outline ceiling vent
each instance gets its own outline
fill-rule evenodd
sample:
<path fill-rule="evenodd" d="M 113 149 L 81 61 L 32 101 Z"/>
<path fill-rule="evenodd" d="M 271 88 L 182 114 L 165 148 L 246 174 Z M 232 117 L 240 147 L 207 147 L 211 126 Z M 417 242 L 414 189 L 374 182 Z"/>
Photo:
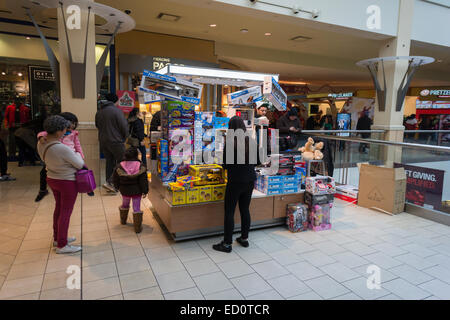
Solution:
<path fill-rule="evenodd" d="M 160 13 L 156 18 L 165 21 L 174 22 L 178 21 L 181 17 L 176 15 L 168 14 L 164 13 Z"/>
<path fill-rule="evenodd" d="M 312 38 L 304 36 L 297 36 L 290 39 L 290 40 L 298 42 L 304 42 L 312 39 Z"/>

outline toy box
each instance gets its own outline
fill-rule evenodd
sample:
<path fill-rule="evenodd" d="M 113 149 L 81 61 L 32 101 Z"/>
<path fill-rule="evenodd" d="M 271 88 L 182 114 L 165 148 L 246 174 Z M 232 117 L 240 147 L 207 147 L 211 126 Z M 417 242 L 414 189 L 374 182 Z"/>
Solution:
<path fill-rule="evenodd" d="M 225 196 L 226 186 L 226 184 L 220 184 L 218 185 L 213 185 L 211 186 L 212 190 L 212 200 L 215 201 L 219 201 L 224 200 Z"/>
<path fill-rule="evenodd" d="M 316 195 L 309 193 L 311 192 L 306 191 L 304 195 L 304 201 L 307 205 L 311 206 L 318 205 L 322 205 L 330 203 L 333 203 L 334 199 L 334 195 L 332 194 L 322 194 Z"/>
<path fill-rule="evenodd" d="M 199 201 L 199 190 L 198 188 L 194 188 L 192 189 L 186 190 L 186 203 L 189 204 L 198 203 Z"/>
<path fill-rule="evenodd" d="M 284 177 L 282 176 L 261 176 L 263 180 L 270 182 L 279 182 L 283 183 L 284 181 Z"/>
<path fill-rule="evenodd" d="M 307 174 L 306 169 L 305 167 L 296 166 L 295 169 L 296 174 L 299 179 L 301 184 L 305 184 Z"/>
<path fill-rule="evenodd" d="M 205 164 L 203 165 L 191 165 L 189 168 L 189 175 L 200 178 L 200 181 L 196 182 L 196 185 L 217 184 L 224 184 L 224 177 L 223 170 L 222 166 L 215 164 Z"/>
<path fill-rule="evenodd" d="M 199 202 L 207 202 L 212 201 L 212 191 L 211 186 L 200 186 L 202 187 L 198 187 L 199 193 Z"/>
<path fill-rule="evenodd" d="M 335 197 L 348 202 L 356 202 L 358 198 L 358 188 L 354 186 L 350 185 L 342 185 L 340 186 L 336 186 L 336 192 L 334 195 Z"/>
<path fill-rule="evenodd" d="M 286 182 L 282 185 L 284 189 L 285 188 L 298 188 L 299 184 L 298 181 L 294 181 L 296 182 Z"/>
<path fill-rule="evenodd" d="M 304 204 L 300 203 L 294 204 L 287 204 L 287 221 L 288 229 L 292 232 L 300 232 L 308 230 L 308 208 Z"/>
<path fill-rule="evenodd" d="M 172 190 L 171 192 L 170 190 L 171 196 L 171 201 L 172 205 L 181 205 L 186 204 L 186 190 Z"/>
<path fill-rule="evenodd" d="M 296 175 L 292 175 L 290 176 L 284 176 L 284 182 L 286 183 L 293 182 L 297 182 L 297 180 L 298 180 Z"/>
<path fill-rule="evenodd" d="M 299 189 L 297 185 L 296 187 L 288 187 L 283 188 L 283 193 L 287 194 L 290 193 L 297 193 Z"/>
<path fill-rule="evenodd" d="M 306 187 L 306 191 L 311 193 L 315 195 L 318 194 L 334 194 L 336 191 L 335 185 L 335 181 L 333 178 L 325 176 L 317 176 L 313 177 L 307 177 L 305 183 Z"/>
<path fill-rule="evenodd" d="M 331 229 L 331 213 L 332 203 L 328 203 L 320 205 L 318 204 L 309 207 L 310 217 L 310 229 L 316 231 L 320 231 L 327 230 Z"/>
<path fill-rule="evenodd" d="M 284 193 L 282 188 L 278 188 L 280 189 L 273 189 L 260 191 L 268 195 L 279 195 Z"/>

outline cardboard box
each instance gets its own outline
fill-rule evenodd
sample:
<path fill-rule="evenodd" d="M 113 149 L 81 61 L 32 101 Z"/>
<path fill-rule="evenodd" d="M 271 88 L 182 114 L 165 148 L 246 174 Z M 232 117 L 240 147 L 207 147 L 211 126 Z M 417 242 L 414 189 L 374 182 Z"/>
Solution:
<path fill-rule="evenodd" d="M 387 168 L 364 164 L 362 164 L 360 169 L 358 205 L 364 207 L 378 210 L 390 214 L 396 214 L 404 212 L 406 188 L 406 176 L 404 168 Z"/>
<path fill-rule="evenodd" d="M 226 187 L 226 184 L 218 184 L 220 185 L 215 185 L 211 186 L 212 190 L 212 195 L 213 201 L 219 201 L 224 200 Z"/>
<path fill-rule="evenodd" d="M 173 190 L 168 192 L 172 193 L 171 194 L 171 201 L 172 205 L 184 205 L 186 202 L 186 191 L 184 190 Z"/>

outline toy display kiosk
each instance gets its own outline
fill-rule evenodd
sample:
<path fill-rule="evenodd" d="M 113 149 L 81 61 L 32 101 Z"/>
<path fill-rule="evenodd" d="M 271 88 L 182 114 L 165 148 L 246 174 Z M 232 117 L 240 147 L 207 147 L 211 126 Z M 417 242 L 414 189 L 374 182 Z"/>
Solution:
<path fill-rule="evenodd" d="M 169 183 L 163 182 L 163 178 L 159 175 L 152 175 L 150 185 L 149 198 L 153 206 L 153 213 L 164 225 L 175 241 L 223 233 L 225 182 L 226 177 L 221 166 L 212 164 L 208 165 L 190 165 L 188 175 L 179 175 L 169 188 Z M 243 87 L 262 86 L 267 75 L 258 73 L 234 71 L 219 69 L 174 66 L 169 65 L 158 72 L 163 75 L 178 77 L 199 84 L 216 84 L 238 86 Z M 304 202 L 304 190 L 294 193 L 269 195 L 254 189 L 250 210 L 252 217 L 252 229 L 270 226 L 286 224 L 286 208 L 288 204 Z M 246 114 L 248 127 L 253 127 L 254 110 L 240 107 L 235 109 L 230 107 L 227 116 Z M 235 216 L 236 230 L 240 229 L 240 215 L 239 210 L 237 206 Z M 164 143 L 159 145 L 162 153 L 168 146 Z M 278 81 L 277 75 L 268 75 L 272 78 Z"/>

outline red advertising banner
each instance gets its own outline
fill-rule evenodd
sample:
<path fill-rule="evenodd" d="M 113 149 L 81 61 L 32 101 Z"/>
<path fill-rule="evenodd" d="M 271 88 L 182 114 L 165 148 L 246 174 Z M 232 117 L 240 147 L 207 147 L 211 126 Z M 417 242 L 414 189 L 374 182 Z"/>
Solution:
<path fill-rule="evenodd" d="M 442 204 L 442 197 L 444 177 L 445 171 L 409 165 L 394 163 L 394 168 L 404 167 L 407 179 L 406 198 L 407 202 L 427 208 L 437 210 L 441 210 Z"/>
<path fill-rule="evenodd" d="M 117 105 L 123 112 L 128 113 L 135 107 L 136 96 L 134 91 L 117 90 L 117 94 L 118 98 Z"/>

